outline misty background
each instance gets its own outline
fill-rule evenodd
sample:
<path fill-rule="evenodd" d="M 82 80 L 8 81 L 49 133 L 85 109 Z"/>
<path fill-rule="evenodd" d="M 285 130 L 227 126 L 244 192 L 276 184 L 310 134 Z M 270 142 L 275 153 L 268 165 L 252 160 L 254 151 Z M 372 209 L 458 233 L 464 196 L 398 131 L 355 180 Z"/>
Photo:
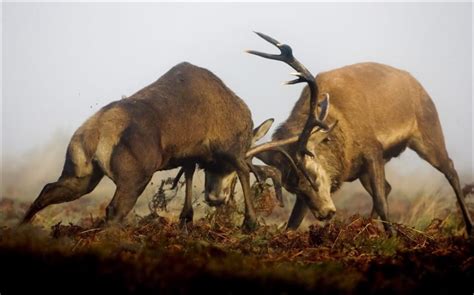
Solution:
<path fill-rule="evenodd" d="M 156 80 L 178 62 L 187 61 L 212 71 L 246 102 L 252 112 L 255 126 L 271 116 L 276 120 L 271 132 L 287 118 L 304 85 L 283 86 L 281 82 L 291 79 L 292 69 L 282 63 L 266 60 L 244 53 L 245 48 L 275 53 L 275 48 L 256 36 L 252 31 L 261 31 L 293 47 L 295 56 L 314 74 L 347 65 L 365 61 L 384 63 L 408 71 L 418 79 L 432 97 L 439 114 L 450 156 L 453 160 L 463 183 L 473 182 L 472 71 L 472 3 L 382 3 L 299 3 L 229 4 L 209 3 L 149 3 L 143 4 L 121 3 L 75 3 L 20 4 L 3 3 L 2 20 L 2 177 L 2 196 L 30 200 L 35 198 L 45 183 L 55 181 L 60 174 L 68 141 L 73 133 L 88 117 L 110 102 L 132 94 Z M 448 194 L 453 194 L 443 176 L 409 150 L 387 165 L 387 177 L 395 189 L 412 195 L 418 190 L 447 188 Z M 104 180 L 97 190 L 110 198 L 113 192 L 110 181 Z M 339 195 L 361 190 L 360 184 L 345 186 Z M 197 182 L 198 191 L 203 191 Z"/>

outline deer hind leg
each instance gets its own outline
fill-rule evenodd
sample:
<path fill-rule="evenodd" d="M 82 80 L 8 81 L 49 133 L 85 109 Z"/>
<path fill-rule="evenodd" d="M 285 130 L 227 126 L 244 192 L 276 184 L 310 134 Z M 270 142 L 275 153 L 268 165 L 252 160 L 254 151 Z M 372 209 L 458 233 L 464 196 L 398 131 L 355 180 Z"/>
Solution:
<path fill-rule="evenodd" d="M 192 192 L 193 186 L 192 188 L 193 177 L 195 169 L 195 165 L 194 164 L 191 166 L 183 167 L 184 171 L 186 184 L 186 188 L 185 199 L 184 205 L 180 215 L 180 224 L 181 228 L 186 229 L 186 228 L 188 224 L 192 224 L 193 219 L 192 196 Z"/>
<path fill-rule="evenodd" d="M 373 200 L 373 204 L 370 216 L 370 218 L 374 219 L 378 216 L 377 212 L 375 208 L 375 196 L 374 196 L 370 182 L 370 178 L 368 174 L 364 173 L 359 179 L 361 183 L 365 190 L 369 193 Z M 392 187 L 391 186 L 385 178 L 385 197 L 387 204 L 388 202 L 388 196 L 391 191 Z"/>
<path fill-rule="evenodd" d="M 135 205 L 138 198 L 142 193 L 152 177 L 155 170 L 152 166 L 146 166 L 150 163 L 135 155 L 137 154 L 130 147 L 130 145 L 117 145 L 113 153 L 111 160 L 111 168 L 113 176 L 113 180 L 116 185 L 116 190 L 112 199 L 106 209 L 106 221 L 109 223 L 117 223 L 122 222 Z"/>
<path fill-rule="evenodd" d="M 421 136 L 412 139 L 409 144 L 409 147 L 413 150 L 423 159 L 432 165 L 432 166 L 445 175 L 446 179 L 448 180 L 456 195 L 456 197 L 462 213 L 468 235 L 472 235 L 473 224 L 472 219 L 464 201 L 464 195 L 462 192 L 459 179 L 453 163 L 449 157 L 445 147 L 443 139 L 439 140 L 432 138 L 426 139 Z"/>
<path fill-rule="evenodd" d="M 31 221 L 35 214 L 50 205 L 73 201 L 90 192 L 94 189 L 103 177 L 103 173 L 98 166 L 94 164 L 91 174 L 79 177 L 64 170 L 62 175 L 56 182 L 45 185 L 39 195 L 32 204 L 26 213 L 21 223 L 26 223 Z"/>
<path fill-rule="evenodd" d="M 118 223 L 122 222 L 135 205 L 138 198 L 141 194 L 145 188 L 151 178 L 144 179 L 128 181 L 121 183 L 117 184 L 117 188 L 115 192 L 112 200 L 106 209 L 106 219 L 108 223 Z"/>

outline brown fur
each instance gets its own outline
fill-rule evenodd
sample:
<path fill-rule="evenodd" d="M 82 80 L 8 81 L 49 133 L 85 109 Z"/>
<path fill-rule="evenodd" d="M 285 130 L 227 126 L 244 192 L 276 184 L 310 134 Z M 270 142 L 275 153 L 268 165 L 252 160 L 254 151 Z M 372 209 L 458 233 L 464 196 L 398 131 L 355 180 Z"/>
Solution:
<path fill-rule="evenodd" d="M 407 147 L 411 148 L 432 165 L 446 175 L 456 194 L 461 207 L 465 207 L 456 171 L 447 153 L 439 119 L 434 105 L 429 96 L 420 84 L 409 73 L 385 65 L 374 63 L 361 63 L 318 74 L 316 78 L 320 94 L 328 93 L 331 97 L 329 114 L 327 119 L 328 123 L 339 122 L 329 136 L 329 140 L 322 142 L 311 150 L 321 159 L 320 164 L 330 176 L 332 191 L 336 191 L 343 182 L 360 179 L 374 199 L 374 209 L 384 220 L 388 220 L 388 210 L 385 198 L 391 187 L 385 180 L 383 165 L 392 158 L 397 156 Z M 283 139 L 300 133 L 306 121 L 309 108 L 309 90 L 306 86 L 289 117 L 273 135 L 273 139 Z M 284 158 L 277 154 L 271 152 L 259 157 L 270 165 L 278 167 L 282 172 L 284 184 L 288 190 L 296 192 L 301 191 L 301 187 L 294 187 L 295 183 L 290 183 L 292 171 Z M 307 211 L 300 203 L 299 208 L 295 207 L 289 222 L 289 228 L 297 228 Z M 463 213 L 469 233 L 473 225 L 468 214 Z M 296 145 L 285 146 L 290 154 L 295 152 Z"/>
<path fill-rule="evenodd" d="M 186 63 L 182 63 L 175 66 L 155 82 L 139 91 L 130 97 L 113 102 L 103 108 L 87 120 L 74 134 L 70 142 L 62 175 L 57 182 L 46 185 L 25 216 L 24 221 L 29 221 L 38 211 L 51 204 L 74 200 L 93 189 L 105 173 L 118 186 L 113 199 L 107 210 L 107 219 L 112 220 L 121 220 L 127 215 L 155 171 L 185 166 L 191 177 L 196 163 L 209 170 L 218 169 L 221 171 L 243 169 L 243 174 L 248 173 L 244 160 L 245 153 L 251 144 L 253 124 L 250 111 L 244 102 L 236 95 L 217 77 L 208 70 Z M 192 208 L 186 207 L 183 211 L 187 218 L 192 216 Z"/>

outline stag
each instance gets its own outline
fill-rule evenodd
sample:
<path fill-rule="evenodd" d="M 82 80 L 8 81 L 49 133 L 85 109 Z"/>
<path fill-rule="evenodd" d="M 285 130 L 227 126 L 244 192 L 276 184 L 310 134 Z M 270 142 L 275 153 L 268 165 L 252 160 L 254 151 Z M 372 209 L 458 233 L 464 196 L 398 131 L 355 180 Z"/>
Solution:
<path fill-rule="evenodd" d="M 253 51 L 248 52 L 265 58 L 285 62 L 296 70 L 297 79 L 287 84 L 305 82 L 309 84 L 303 90 L 289 117 L 272 135 L 272 143 L 267 143 L 248 152 L 247 157 L 255 156 L 267 164 L 278 169 L 281 173 L 283 186 L 297 197 L 287 225 L 288 229 L 297 229 L 307 213 L 311 211 L 315 217 L 321 220 L 329 219 L 335 212 L 335 207 L 330 194 L 339 189 L 344 182 L 351 182 L 358 179 L 373 199 L 372 217 L 380 216 L 387 231 L 391 232 L 387 199 L 391 187 L 385 176 L 384 165 L 391 159 L 401 154 L 407 147 L 415 151 L 419 156 L 445 175 L 455 193 L 465 223 L 467 234 L 472 235 L 472 220 L 466 207 L 458 176 L 453 164 L 447 153 L 441 127 L 436 109 L 429 95 L 417 80 L 407 72 L 389 66 L 376 63 L 360 63 L 321 73 L 315 77 L 301 64 L 293 56 L 291 47 L 261 33 L 256 34 L 277 47 L 281 53 L 277 55 Z M 295 161 L 297 165 L 304 169 L 291 169 L 292 165 L 286 157 L 267 149 L 269 144 L 281 143 L 280 148 Z M 308 173 L 313 182 L 306 181 L 302 172 Z"/>
<path fill-rule="evenodd" d="M 307 98 L 329 94 L 331 98 L 331 109 L 325 121 L 329 123 L 338 123 L 331 132 L 325 133 L 323 129 L 310 137 L 306 147 L 307 151 L 302 160 L 306 169 L 316 181 L 318 191 L 311 190 L 298 173 L 290 169 L 286 160 L 279 155 L 269 151 L 256 156 L 267 164 L 278 168 L 282 174 L 284 187 L 298 196 L 288 223 L 289 229 L 297 229 L 309 209 L 314 209 L 306 200 L 316 198 L 333 206 L 330 194 L 338 189 L 342 183 L 358 179 L 373 199 L 372 217 L 379 215 L 383 221 L 386 229 L 390 229 L 387 197 L 392 189 L 385 176 L 384 165 L 394 157 L 398 156 L 408 147 L 439 171 L 444 174 L 454 191 L 461 210 L 468 235 L 472 234 L 472 220 L 466 207 L 458 176 L 451 159 L 449 158 L 436 108 L 429 95 L 419 82 L 407 72 L 385 65 L 369 62 L 351 65 L 319 74 L 315 78 L 303 68 L 297 68 L 299 79 L 295 82 L 308 82 L 310 86 L 305 88 L 287 120 L 272 135 L 273 141 L 296 136 L 305 125 L 303 132 L 309 133 L 307 115 L 308 111 L 313 115 L 315 99 Z M 258 34 L 281 50 L 281 55 L 274 55 L 253 51 L 249 52 L 265 58 L 282 61 L 294 67 L 295 60 L 290 47 L 262 34 Z M 302 147 L 296 143 L 283 147 L 289 155 L 298 155 Z M 308 198 L 311 193 L 318 196 Z"/>
<path fill-rule="evenodd" d="M 31 221 L 35 214 L 49 205 L 72 201 L 92 191 L 105 174 L 116 184 L 116 190 L 112 200 L 106 209 L 106 222 L 121 222 L 131 210 L 155 171 L 183 167 L 186 180 L 186 195 L 180 218 L 182 226 L 192 221 L 193 213 L 192 204 L 192 181 L 195 168 L 197 163 L 217 180 L 205 187 L 207 192 L 212 192 L 214 184 L 219 184 L 221 179 L 231 172 L 236 171 L 242 187 L 245 203 L 244 230 L 253 230 L 256 226 L 256 218 L 254 209 L 250 199 L 249 170 L 245 157 L 253 139 L 251 113 L 246 104 L 236 95 L 216 76 L 208 70 L 186 63 L 180 63 L 171 69 L 156 81 L 130 97 L 110 103 L 88 119 L 73 135 L 68 146 L 63 170 L 58 180 L 45 186 L 27 211 L 23 219 L 23 223 Z M 212 200 L 211 193 L 207 196 Z"/>

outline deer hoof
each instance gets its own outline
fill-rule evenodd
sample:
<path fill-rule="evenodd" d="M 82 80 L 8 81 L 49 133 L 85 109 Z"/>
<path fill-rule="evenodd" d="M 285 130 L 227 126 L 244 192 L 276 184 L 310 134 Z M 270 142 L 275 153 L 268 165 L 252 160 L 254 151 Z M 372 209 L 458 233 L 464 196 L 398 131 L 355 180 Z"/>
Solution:
<path fill-rule="evenodd" d="M 251 219 L 245 219 L 243 224 L 242 227 L 243 232 L 247 233 L 251 233 L 255 231 L 258 227 L 258 223 L 255 220 Z"/>
<path fill-rule="evenodd" d="M 182 231 L 187 234 L 188 233 L 188 229 L 192 228 L 193 224 L 192 217 L 191 219 L 185 218 L 180 218 L 180 224 L 179 226 L 181 230 Z"/>

